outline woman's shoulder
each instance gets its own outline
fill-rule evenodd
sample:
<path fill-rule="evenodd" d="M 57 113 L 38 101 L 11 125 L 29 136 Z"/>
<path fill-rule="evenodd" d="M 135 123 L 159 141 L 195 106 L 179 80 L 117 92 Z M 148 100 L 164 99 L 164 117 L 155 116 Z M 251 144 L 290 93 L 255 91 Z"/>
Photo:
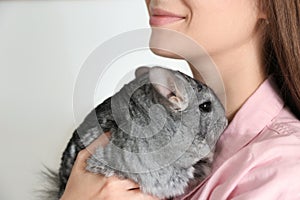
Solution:
<path fill-rule="evenodd" d="M 292 113 L 288 107 L 284 107 L 278 115 L 269 123 L 258 137 L 256 141 L 259 140 L 263 141 L 268 140 L 272 141 L 283 140 L 292 144 L 299 144 L 299 149 L 300 147 L 300 122 L 298 118 Z"/>
<path fill-rule="evenodd" d="M 230 195 L 230 198 L 237 197 L 244 199 L 300 199 L 300 184 L 299 180 L 300 172 L 300 121 L 290 112 L 288 108 L 284 108 L 266 127 L 263 131 L 238 153 L 236 158 L 234 160 L 236 164 L 241 163 L 237 170 L 241 170 L 240 179 L 235 182 L 235 188 Z M 246 159 L 243 161 L 242 158 Z"/>
<path fill-rule="evenodd" d="M 267 127 L 268 129 L 273 131 L 280 135 L 290 135 L 288 134 L 294 135 L 300 139 L 300 122 L 298 118 L 292 113 L 288 107 L 284 107 L 281 111 L 272 121 Z"/>
<path fill-rule="evenodd" d="M 285 199 L 300 199 L 300 184 L 299 180 L 300 172 L 300 122 L 288 109 L 284 108 L 260 133 L 247 144 L 229 158 L 224 160 L 213 172 L 211 176 L 201 191 L 200 199 Z"/>
<path fill-rule="evenodd" d="M 242 158 L 248 158 L 253 168 L 255 168 L 266 163 L 272 164 L 274 162 L 278 163 L 280 162 L 284 163 L 285 161 L 290 162 L 290 161 L 299 163 L 299 171 L 300 169 L 300 122 L 294 114 L 290 111 L 288 107 L 284 107 L 277 116 L 272 119 L 259 134 L 258 134 L 247 144 L 242 148 L 235 154 L 233 155 L 231 159 L 235 160 L 240 160 L 240 162 Z"/>
<path fill-rule="evenodd" d="M 261 157 L 266 156 L 265 159 L 269 160 L 281 157 L 280 160 L 291 159 L 291 157 L 300 160 L 300 122 L 294 114 L 285 106 L 281 111 L 250 143 L 245 147 L 245 151 L 253 155 L 256 159 Z"/>

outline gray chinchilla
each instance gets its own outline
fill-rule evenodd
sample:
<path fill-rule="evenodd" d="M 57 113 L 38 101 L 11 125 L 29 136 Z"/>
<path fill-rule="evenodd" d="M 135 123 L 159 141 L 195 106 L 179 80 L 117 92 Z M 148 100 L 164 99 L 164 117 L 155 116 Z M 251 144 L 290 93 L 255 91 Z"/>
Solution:
<path fill-rule="evenodd" d="M 73 134 L 63 154 L 59 173 L 51 172 L 51 176 L 55 183 L 55 189 L 48 191 L 49 199 L 59 199 L 63 193 L 73 165 L 78 152 L 87 146 L 104 132 L 111 132 L 110 142 L 104 147 L 98 147 L 95 152 L 87 161 L 87 170 L 94 173 L 99 173 L 109 176 L 115 175 L 121 178 L 128 178 L 139 184 L 141 191 L 155 196 L 162 199 L 180 195 L 200 182 L 209 174 L 215 145 L 219 137 L 227 125 L 224 108 L 212 90 L 207 86 L 180 72 L 158 67 L 141 67 L 136 70 L 136 79 L 127 84 L 117 93 L 103 102 L 90 112 Z"/>

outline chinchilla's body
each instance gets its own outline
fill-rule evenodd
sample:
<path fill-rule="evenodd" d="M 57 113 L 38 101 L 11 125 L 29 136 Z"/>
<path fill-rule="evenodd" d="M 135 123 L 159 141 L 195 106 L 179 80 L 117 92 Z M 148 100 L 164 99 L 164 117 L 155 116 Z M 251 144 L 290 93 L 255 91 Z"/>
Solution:
<path fill-rule="evenodd" d="M 141 68 L 136 71 L 137 78 L 126 85 L 117 93 L 96 107 L 84 120 L 74 133 L 63 154 L 58 176 L 52 175 L 56 180 L 57 191 L 51 193 L 54 199 L 59 199 L 63 193 L 75 159 L 78 152 L 102 134 L 109 131 L 111 135 L 110 142 L 104 147 L 98 147 L 93 155 L 87 160 L 87 170 L 94 173 L 99 173 L 109 176 L 115 175 L 121 178 L 128 178 L 138 183 L 142 191 L 161 198 L 168 198 L 183 194 L 188 187 L 192 187 L 201 181 L 209 172 L 214 150 L 214 145 L 227 124 L 224 109 L 212 90 L 205 85 L 180 72 L 157 67 L 151 68 Z"/>

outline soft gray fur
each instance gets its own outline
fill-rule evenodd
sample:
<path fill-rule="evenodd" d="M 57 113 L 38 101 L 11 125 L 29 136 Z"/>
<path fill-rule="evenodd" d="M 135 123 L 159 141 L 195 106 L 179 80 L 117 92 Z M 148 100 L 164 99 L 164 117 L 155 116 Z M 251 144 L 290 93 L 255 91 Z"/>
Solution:
<path fill-rule="evenodd" d="M 87 170 L 95 173 L 99 173 L 109 176 L 115 175 L 124 178 L 128 178 L 138 183 L 142 191 L 161 198 L 168 198 L 183 194 L 189 185 L 189 189 L 199 183 L 209 173 L 215 144 L 217 140 L 227 125 L 224 109 L 213 91 L 205 85 L 178 71 L 169 70 L 159 67 L 147 68 L 143 67 L 136 71 L 137 78 L 126 85 L 117 93 L 95 108 L 84 120 L 74 133 L 63 155 L 59 175 L 59 191 L 57 191 L 57 200 L 61 196 L 65 188 L 74 161 L 78 152 L 104 132 L 110 131 L 112 135 L 110 141 L 107 146 L 97 148 L 94 154 L 87 162 Z"/>

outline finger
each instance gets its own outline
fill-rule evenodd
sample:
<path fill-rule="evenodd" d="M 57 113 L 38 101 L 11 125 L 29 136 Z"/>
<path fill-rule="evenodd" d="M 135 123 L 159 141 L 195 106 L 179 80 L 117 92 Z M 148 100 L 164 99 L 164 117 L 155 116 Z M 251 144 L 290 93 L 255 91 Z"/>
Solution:
<path fill-rule="evenodd" d="M 143 200 L 160 200 L 159 198 L 152 196 L 148 194 L 141 192 L 143 191 L 137 190 L 132 190 L 131 192 L 133 193 L 135 197 L 134 199 Z M 133 200 L 133 198 L 131 199 Z"/>
<path fill-rule="evenodd" d="M 80 151 L 77 155 L 73 168 L 82 170 L 85 169 L 87 164 L 86 165 L 86 161 L 91 155 L 91 153 L 86 149 L 84 149 Z"/>
<path fill-rule="evenodd" d="M 100 146 L 105 147 L 109 142 L 110 137 L 111 139 L 111 134 L 110 132 L 106 132 L 102 134 L 89 145 L 86 148 L 90 153 L 91 154 L 95 152 L 96 148 Z"/>
<path fill-rule="evenodd" d="M 115 176 L 112 176 L 107 179 L 107 184 L 113 185 L 117 185 L 120 188 L 122 188 L 126 190 L 130 190 L 139 189 L 139 185 L 133 181 L 128 179 L 121 179 Z"/>
<path fill-rule="evenodd" d="M 77 155 L 74 165 L 74 166 L 79 168 L 80 169 L 85 169 L 87 164 L 86 165 L 86 160 L 95 152 L 96 148 L 100 146 L 104 146 L 107 145 L 111 136 L 111 133 L 109 132 L 105 132 L 105 133 L 101 135 L 96 139 L 88 146 L 84 149 L 80 151 Z"/>

